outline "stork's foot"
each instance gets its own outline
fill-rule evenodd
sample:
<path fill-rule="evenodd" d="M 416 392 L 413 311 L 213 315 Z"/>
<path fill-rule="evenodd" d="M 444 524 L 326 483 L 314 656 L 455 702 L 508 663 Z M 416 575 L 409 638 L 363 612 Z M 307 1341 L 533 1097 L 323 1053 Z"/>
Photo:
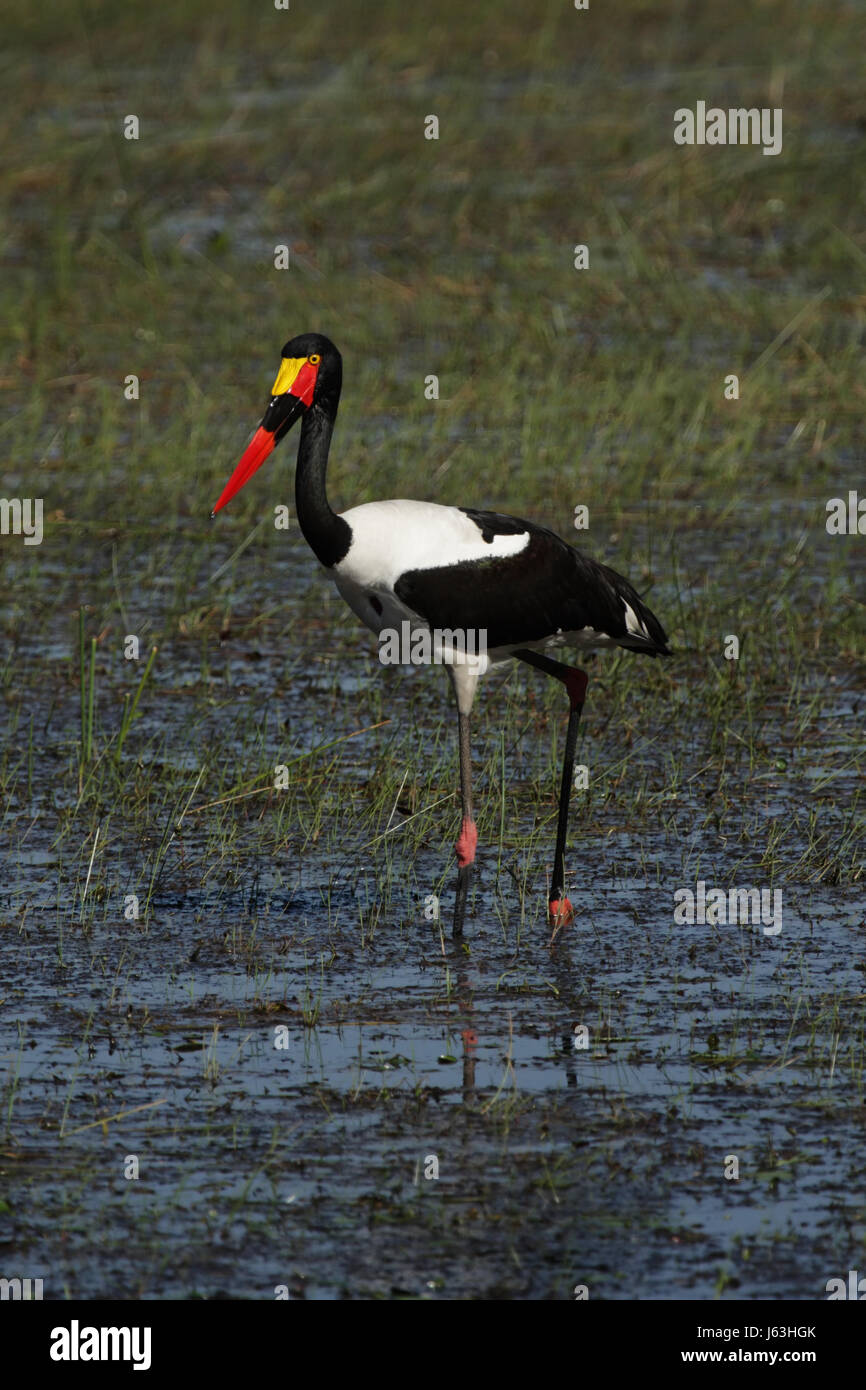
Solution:
<path fill-rule="evenodd" d="M 568 896 L 563 896 L 549 900 L 549 917 L 550 925 L 554 927 L 560 927 L 571 924 L 575 918 L 574 910 Z"/>

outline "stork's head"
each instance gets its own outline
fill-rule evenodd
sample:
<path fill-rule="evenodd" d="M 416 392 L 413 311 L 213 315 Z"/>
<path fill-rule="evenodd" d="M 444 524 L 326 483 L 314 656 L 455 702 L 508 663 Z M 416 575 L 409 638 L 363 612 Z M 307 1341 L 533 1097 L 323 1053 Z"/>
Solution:
<path fill-rule="evenodd" d="M 237 465 L 212 512 L 212 517 L 244 486 L 298 419 L 308 411 L 319 409 L 333 419 L 339 398 L 342 378 L 342 360 L 339 352 L 327 337 L 315 333 L 306 333 L 291 339 L 283 348 L 280 366 L 263 419 Z"/>

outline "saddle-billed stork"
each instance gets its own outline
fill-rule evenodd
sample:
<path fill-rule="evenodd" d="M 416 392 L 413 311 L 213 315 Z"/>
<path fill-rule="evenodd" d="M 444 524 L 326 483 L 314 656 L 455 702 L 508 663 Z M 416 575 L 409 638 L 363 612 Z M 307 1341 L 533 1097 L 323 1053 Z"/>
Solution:
<path fill-rule="evenodd" d="M 479 676 L 491 666 L 516 657 L 562 682 L 569 697 L 570 710 L 560 791 L 557 837 L 548 908 L 554 926 L 573 920 L 573 910 L 565 893 L 564 857 L 577 733 L 588 676 L 544 654 L 552 646 L 587 648 L 618 646 L 653 656 L 670 654 L 664 629 L 627 580 L 606 566 L 584 556 L 548 528 L 495 512 L 409 500 L 391 500 L 363 504 L 336 515 L 326 493 L 326 466 L 342 385 L 342 357 L 329 338 L 310 332 L 288 341 L 265 415 L 213 509 L 213 517 L 251 478 L 294 423 L 302 418 L 295 483 L 297 517 L 302 534 L 352 610 L 376 633 L 388 629 L 437 630 L 446 633 L 443 659 L 453 683 L 458 712 L 462 823 L 456 846 L 458 877 L 453 932 L 461 935 L 477 837 L 472 807 L 470 716 Z M 486 655 L 472 642 L 478 633 L 486 634 Z M 470 634 L 461 647 L 454 634 Z"/>

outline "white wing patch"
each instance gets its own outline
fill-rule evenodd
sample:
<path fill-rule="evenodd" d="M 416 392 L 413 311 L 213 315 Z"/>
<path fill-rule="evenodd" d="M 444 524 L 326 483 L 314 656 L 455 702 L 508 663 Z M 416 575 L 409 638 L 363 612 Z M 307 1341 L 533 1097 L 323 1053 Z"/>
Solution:
<path fill-rule="evenodd" d="M 476 523 L 457 507 L 407 500 L 392 500 L 363 504 L 341 514 L 351 528 L 352 536 L 349 552 L 335 567 L 336 576 L 362 586 L 392 591 L 402 575 L 410 571 L 441 568 L 477 560 L 516 555 L 529 543 L 529 532 L 493 536 L 491 543 L 485 542 Z"/>

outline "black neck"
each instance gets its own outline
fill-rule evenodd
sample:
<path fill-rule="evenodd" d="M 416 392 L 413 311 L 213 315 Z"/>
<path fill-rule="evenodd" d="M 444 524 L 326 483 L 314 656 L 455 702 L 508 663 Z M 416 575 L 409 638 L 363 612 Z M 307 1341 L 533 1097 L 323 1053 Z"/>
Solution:
<path fill-rule="evenodd" d="M 337 406 L 327 409 L 316 403 L 305 413 L 302 423 L 297 460 L 295 493 L 297 518 L 304 537 L 319 560 L 327 567 L 333 567 L 347 554 L 351 540 L 351 529 L 346 521 L 332 511 L 327 498 L 325 482 L 328 454 Z"/>

